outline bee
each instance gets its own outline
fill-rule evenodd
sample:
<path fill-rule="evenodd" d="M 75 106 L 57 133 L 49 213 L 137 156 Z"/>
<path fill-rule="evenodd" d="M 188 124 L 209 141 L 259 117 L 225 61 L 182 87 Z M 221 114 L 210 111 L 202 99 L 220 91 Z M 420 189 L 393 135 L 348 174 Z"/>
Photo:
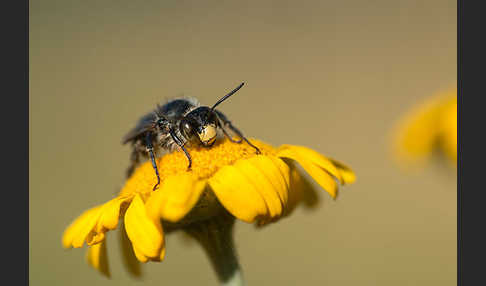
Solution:
<path fill-rule="evenodd" d="M 255 149 L 256 153 L 260 155 L 260 150 L 250 142 L 247 139 L 231 122 L 223 113 L 215 109 L 220 104 L 238 91 L 245 83 L 241 83 L 239 86 L 221 98 L 211 107 L 201 105 L 196 98 L 178 98 L 170 100 L 164 105 L 158 105 L 154 111 L 147 114 L 140 119 L 135 127 L 124 136 L 122 140 L 122 144 L 131 143 L 132 149 L 130 157 L 130 164 L 126 173 L 127 178 L 131 176 L 133 172 L 142 159 L 148 160 L 150 158 L 157 180 L 153 188 L 154 191 L 160 185 L 160 177 L 156 162 L 156 153 L 163 152 L 171 152 L 177 150 L 184 152 L 188 162 L 188 171 L 191 169 L 192 161 L 190 154 L 186 147 L 197 145 L 209 148 L 213 146 L 220 130 L 231 142 L 239 144 L 245 142 Z M 226 128 L 230 130 L 240 138 L 236 140 L 227 132 Z"/>

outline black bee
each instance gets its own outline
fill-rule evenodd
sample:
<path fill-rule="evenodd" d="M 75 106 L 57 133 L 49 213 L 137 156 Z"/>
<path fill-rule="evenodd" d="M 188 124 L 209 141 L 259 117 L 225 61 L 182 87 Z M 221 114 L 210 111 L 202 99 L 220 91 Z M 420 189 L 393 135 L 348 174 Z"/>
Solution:
<path fill-rule="evenodd" d="M 157 179 L 157 182 L 152 190 L 155 190 L 160 183 L 160 179 L 154 153 L 160 151 L 173 151 L 179 149 L 184 152 L 188 160 L 188 170 L 190 170 L 192 163 L 191 157 L 185 147 L 192 144 L 201 145 L 209 148 L 215 143 L 218 133 L 218 129 L 222 129 L 223 134 L 235 143 L 241 143 L 244 141 L 255 149 L 258 155 L 261 151 L 246 139 L 242 133 L 233 125 L 223 113 L 214 108 L 239 90 L 245 83 L 241 83 L 239 86 L 221 98 L 210 108 L 207 106 L 201 106 L 195 98 L 179 98 L 171 100 L 162 106 L 158 105 L 154 111 L 142 117 L 136 126 L 127 134 L 122 138 L 122 144 L 132 143 L 131 162 L 126 174 L 129 178 L 142 158 L 148 159 L 150 157 Z M 235 141 L 225 129 L 227 127 L 241 139 Z"/>

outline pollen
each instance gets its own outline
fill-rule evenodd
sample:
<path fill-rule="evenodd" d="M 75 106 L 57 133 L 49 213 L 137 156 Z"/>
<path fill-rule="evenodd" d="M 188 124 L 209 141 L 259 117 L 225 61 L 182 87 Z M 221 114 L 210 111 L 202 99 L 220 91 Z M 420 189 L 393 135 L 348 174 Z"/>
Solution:
<path fill-rule="evenodd" d="M 197 179 L 206 179 L 210 177 L 224 166 L 231 165 L 241 159 L 248 159 L 257 155 L 256 150 L 245 142 L 239 143 L 235 143 L 226 138 L 222 140 L 218 141 L 210 148 L 200 147 L 201 146 L 187 148 L 192 160 L 192 165 L 190 170 L 188 170 L 188 160 L 185 154 L 181 151 L 174 151 L 156 159 L 157 167 L 159 171 L 161 181 L 170 176 L 186 173 L 192 173 Z M 119 196 L 132 195 L 135 193 L 151 193 L 151 186 L 155 185 L 156 181 L 155 171 L 150 163 L 145 163 L 138 167 L 135 173 L 138 174 L 128 179 L 125 186 Z M 273 146 L 251 138 L 251 142 L 260 149 L 262 155 L 276 155 L 277 151 Z"/>

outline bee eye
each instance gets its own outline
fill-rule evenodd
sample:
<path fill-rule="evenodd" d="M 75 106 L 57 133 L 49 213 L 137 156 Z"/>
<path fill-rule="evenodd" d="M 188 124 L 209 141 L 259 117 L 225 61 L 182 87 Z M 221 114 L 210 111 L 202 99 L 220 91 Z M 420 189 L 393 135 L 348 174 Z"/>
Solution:
<path fill-rule="evenodd" d="M 211 113 L 209 118 L 209 122 L 213 122 L 211 123 L 216 122 L 217 122 L 217 118 L 215 113 Z"/>
<path fill-rule="evenodd" d="M 186 134 L 190 134 L 192 131 L 192 127 L 188 122 L 184 122 L 183 124 L 183 128 L 186 133 Z"/>

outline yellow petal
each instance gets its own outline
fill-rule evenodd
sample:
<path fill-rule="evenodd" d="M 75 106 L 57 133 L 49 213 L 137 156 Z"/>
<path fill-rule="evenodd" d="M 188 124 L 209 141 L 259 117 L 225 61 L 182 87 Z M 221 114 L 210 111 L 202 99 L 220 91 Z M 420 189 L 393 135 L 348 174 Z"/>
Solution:
<path fill-rule="evenodd" d="M 318 166 L 328 172 L 337 179 L 343 184 L 344 183 L 340 173 L 338 169 L 334 166 L 333 162 L 319 153 L 309 148 L 302 146 L 289 145 L 285 144 L 285 145 L 280 146 L 277 155 L 279 157 L 284 157 L 292 159 L 300 162 L 301 161 L 305 160 Z"/>
<path fill-rule="evenodd" d="M 288 215 L 292 213 L 302 199 L 303 196 L 304 188 L 302 188 L 302 178 L 295 167 L 290 168 L 290 188 L 289 192 L 288 203 L 284 213 L 284 215 Z"/>
<path fill-rule="evenodd" d="M 183 173 L 181 174 L 167 177 L 161 184 L 159 189 L 154 192 L 147 201 L 147 209 L 152 219 L 159 219 L 161 218 L 172 222 L 176 222 L 183 218 L 194 206 L 199 199 L 206 186 L 206 181 L 199 181 L 190 173 Z"/>
<path fill-rule="evenodd" d="M 148 257 L 143 254 L 142 251 L 141 251 L 134 245 L 132 245 L 133 250 L 136 257 L 140 262 L 145 263 L 149 260 Z"/>
<path fill-rule="evenodd" d="M 441 130 L 442 136 L 441 145 L 445 152 L 453 162 L 457 162 L 457 99 L 455 96 L 445 107 L 442 115 L 441 122 Z"/>
<path fill-rule="evenodd" d="M 79 231 L 76 236 L 72 241 L 72 245 L 74 248 L 78 248 L 82 247 L 92 230 L 96 225 L 96 223 L 99 217 L 100 212 L 97 213 L 97 214 L 90 218 L 90 219 L 83 227 L 79 229 Z"/>
<path fill-rule="evenodd" d="M 92 231 L 91 231 L 87 237 L 86 240 L 87 245 L 89 246 L 100 243 L 102 241 L 105 239 L 105 233 L 103 232 L 99 232 L 99 233 Z"/>
<path fill-rule="evenodd" d="M 120 208 L 121 204 L 130 199 L 129 198 L 123 197 L 117 197 L 104 204 L 102 209 L 100 218 L 97 225 L 97 231 L 100 232 L 105 229 L 114 230 L 117 226 L 120 215 Z"/>
<path fill-rule="evenodd" d="M 255 187 L 236 167 L 228 165 L 223 167 L 215 174 L 208 181 L 216 196 L 220 202 L 232 215 L 245 222 L 252 223 L 258 218 L 263 218 L 268 216 L 268 211 L 264 200 Z"/>
<path fill-rule="evenodd" d="M 317 192 L 314 187 L 304 176 L 300 174 L 296 167 L 292 165 L 290 169 L 290 181 L 289 202 L 288 206 L 286 210 L 285 215 L 291 214 L 292 212 L 300 202 L 303 202 L 306 207 L 310 208 L 314 208 L 318 205 L 319 199 Z"/>
<path fill-rule="evenodd" d="M 62 242 L 65 248 L 73 247 L 77 248 L 82 247 L 83 243 L 95 226 L 100 215 L 101 205 L 93 208 L 86 211 L 75 220 L 65 231 L 63 235 Z"/>
<path fill-rule="evenodd" d="M 414 162 L 423 163 L 435 146 L 440 132 L 438 126 L 441 113 L 443 109 L 443 101 L 442 97 L 434 97 L 416 107 L 403 117 L 397 124 L 394 135 L 394 141 L 395 155 L 399 162 L 406 164 Z"/>
<path fill-rule="evenodd" d="M 119 232 L 120 240 L 120 244 L 122 255 L 123 263 L 127 269 L 130 274 L 136 277 L 140 277 L 142 275 L 141 270 L 141 266 L 135 255 L 132 245 L 127 235 L 124 227 L 121 227 Z"/>
<path fill-rule="evenodd" d="M 342 184 L 351 184 L 355 182 L 356 178 L 356 176 L 353 171 L 349 167 L 342 163 L 333 159 L 329 158 L 330 160 L 333 164 L 338 170 L 341 175 L 342 179 Z"/>
<path fill-rule="evenodd" d="M 107 253 L 105 241 L 102 241 L 102 242 L 94 245 L 88 248 L 87 257 L 87 261 L 89 265 L 90 265 L 99 271 L 104 275 L 108 277 L 110 277 L 109 265 L 108 264 Z"/>
<path fill-rule="evenodd" d="M 259 169 L 267 178 L 274 186 L 277 191 L 282 202 L 284 206 L 287 204 L 289 194 L 290 184 L 290 169 L 288 165 L 284 161 L 279 158 L 272 156 L 258 156 L 266 159 L 258 160 L 254 162 Z M 271 160 L 272 164 L 269 164 Z"/>
<path fill-rule="evenodd" d="M 137 194 L 133 199 L 125 214 L 125 220 L 124 218 L 126 232 L 135 250 L 141 252 L 139 253 L 147 257 L 159 257 L 164 241 L 162 226 L 160 225 L 160 221 L 151 219 L 148 215 L 144 204 L 139 194 Z M 136 258 L 140 258 L 138 254 Z"/>
<path fill-rule="evenodd" d="M 266 156 L 257 156 L 249 159 L 237 161 L 234 165 L 241 173 L 245 175 L 248 181 L 253 185 L 255 189 L 263 198 L 269 211 L 270 218 L 276 218 L 280 216 L 282 212 L 282 207 L 283 203 L 280 197 L 280 193 L 286 193 L 285 182 L 280 173 L 280 172 L 271 159 Z M 262 171 L 264 170 L 269 175 L 269 173 L 274 173 L 270 176 L 266 176 Z M 274 179 L 273 183 L 271 179 Z"/>
<path fill-rule="evenodd" d="M 165 257 L 166 250 L 165 245 L 164 245 L 160 254 L 158 258 L 159 261 L 162 261 Z"/>
<path fill-rule="evenodd" d="M 165 247 L 166 246 L 163 246 L 160 252 L 160 254 L 156 257 L 149 257 L 148 259 L 151 261 L 161 262 L 164 259 L 166 250 Z"/>
<path fill-rule="evenodd" d="M 298 162 L 313 179 L 325 190 L 334 198 L 336 198 L 337 192 L 337 185 L 333 177 L 327 172 L 321 168 L 312 161 L 306 156 L 302 156 L 301 153 L 296 151 L 292 148 L 288 148 L 282 149 L 277 153 L 279 157 L 289 158 L 294 160 Z M 335 167 L 334 168 L 333 173 L 340 174 Z M 342 180 L 341 176 L 338 177 Z"/>

